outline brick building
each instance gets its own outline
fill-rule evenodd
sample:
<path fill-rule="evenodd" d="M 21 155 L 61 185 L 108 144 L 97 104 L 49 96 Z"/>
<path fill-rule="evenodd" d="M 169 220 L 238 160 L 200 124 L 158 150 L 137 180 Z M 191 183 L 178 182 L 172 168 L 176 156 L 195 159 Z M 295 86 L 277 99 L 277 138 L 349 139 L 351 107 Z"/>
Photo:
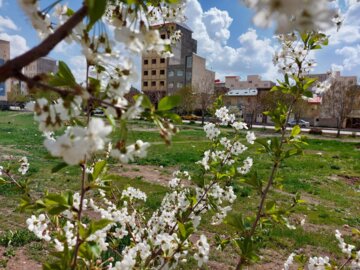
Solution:
<path fill-rule="evenodd" d="M 197 41 L 192 38 L 192 31 L 186 25 L 182 24 L 169 23 L 164 25 L 153 27 L 159 29 L 162 38 L 169 38 L 171 32 L 179 30 L 183 33 L 180 39 L 172 48 L 173 57 L 167 59 L 163 58 L 153 51 L 145 53 L 142 58 L 142 78 L 141 83 L 143 92 L 150 96 L 153 102 L 157 102 L 163 96 L 173 94 L 185 86 L 192 86 L 195 91 L 202 91 L 213 92 L 213 82 L 215 78 L 215 72 L 206 69 L 206 60 L 197 54 Z"/>
<path fill-rule="evenodd" d="M 2 65 L 7 61 L 10 59 L 10 41 L 0 40 L 0 65 Z M 11 89 L 11 81 L 10 79 L 3 82 L 1 82 L 0 85 L 0 101 L 6 101 L 7 99 L 7 94 Z"/>
<path fill-rule="evenodd" d="M 47 57 L 43 57 L 38 59 L 29 65 L 23 68 L 22 73 L 23 71 L 23 74 L 31 78 L 41 74 L 52 73 L 56 73 L 58 69 L 57 62 L 57 61 L 51 58 Z M 21 83 L 21 90 L 23 93 L 27 93 L 27 86 L 25 83 Z"/>
<path fill-rule="evenodd" d="M 239 76 L 226 76 L 225 79 L 225 86 L 231 90 L 236 89 L 258 89 L 259 91 L 272 89 L 271 88 L 276 85 L 275 84 L 274 82 L 267 80 L 263 81 L 260 75 L 249 75 L 246 80 L 242 81 Z"/>

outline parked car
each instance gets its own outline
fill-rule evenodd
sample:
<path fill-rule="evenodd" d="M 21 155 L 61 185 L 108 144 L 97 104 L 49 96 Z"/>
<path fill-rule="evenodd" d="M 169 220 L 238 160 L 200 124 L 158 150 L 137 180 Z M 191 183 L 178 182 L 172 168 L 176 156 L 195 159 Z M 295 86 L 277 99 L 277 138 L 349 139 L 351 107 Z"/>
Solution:
<path fill-rule="evenodd" d="M 300 119 L 299 121 L 293 120 L 289 121 L 288 124 L 288 125 L 292 127 L 296 125 L 299 125 L 301 127 L 310 127 L 310 123 L 304 120 Z"/>
<path fill-rule="evenodd" d="M 98 108 L 94 109 L 91 113 L 91 115 L 96 116 L 104 116 L 105 114 L 104 115 L 104 110 L 100 108 Z"/>

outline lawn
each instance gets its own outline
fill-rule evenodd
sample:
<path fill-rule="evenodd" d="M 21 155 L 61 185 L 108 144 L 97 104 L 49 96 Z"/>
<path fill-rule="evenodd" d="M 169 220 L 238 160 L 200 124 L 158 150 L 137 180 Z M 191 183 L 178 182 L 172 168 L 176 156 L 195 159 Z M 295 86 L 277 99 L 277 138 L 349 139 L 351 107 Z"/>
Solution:
<path fill-rule="evenodd" d="M 266 247 L 263 251 L 263 265 L 278 266 L 295 249 L 303 248 L 311 255 L 340 255 L 333 232 L 338 228 L 343 229 L 344 225 L 360 228 L 360 143 L 350 142 L 345 137 L 339 140 L 317 137 L 308 139 L 304 155 L 286 160 L 281 166 L 278 176 L 283 181 L 283 191 L 272 191 L 271 197 L 284 204 L 295 192 L 300 192 L 306 203 L 297 207 L 294 216 L 302 219 L 306 214 L 306 224 L 301 228 L 292 230 L 276 225 L 270 230 Z M 16 157 L 27 156 L 30 163 L 29 175 L 33 192 L 39 195 L 46 190 L 55 191 L 68 189 L 73 190 L 79 186 L 78 177 L 80 173 L 77 167 L 71 166 L 53 174 L 51 170 L 60 160 L 49 157 L 42 144 L 43 138 L 30 114 L 18 112 L 0 112 L 0 164 L 8 154 Z M 202 128 L 196 125 L 180 125 L 181 132 L 174 137 L 170 146 L 164 144 L 154 127 L 150 123 L 135 121 L 130 124 L 130 140 L 141 139 L 152 143 L 147 158 L 134 162 L 164 178 L 170 177 L 171 171 L 178 168 L 195 172 L 198 168 L 195 162 L 201 159 L 202 154 L 211 144 L 205 137 Z M 35 260 L 45 260 L 44 256 L 39 256 L 42 251 L 41 244 L 22 231 L 25 226 L 25 215 L 15 211 L 21 194 L 13 187 L 4 185 L 0 189 L 0 245 L 6 245 L 7 230 L 18 231 L 21 239 L 26 238 L 21 244 L 25 246 L 27 256 Z M 114 171 L 119 173 L 118 186 L 133 185 L 150 194 L 146 206 L 150 209 L 156 209 L 167 190 L 165 186 L 153 183 L 138 168 L 122 167 L 114 162 L 110 165 Z M 235 187 L 238 197 L 233 211 L 248 212 L 256 209 L 258 197 L 250 188 L 237 184 Z M 271 164 L 265 155 L 257 153 L 257 145 L 250 147 L 250 154 L 254 159 L 254 171 L 264 178 L 268 175 Z M 211 256 L 212 263 L 210 269 L 219 266 L 226 267 L 235 263 L 235 256 L 231 250 L 223 253 L 214 250 Z M 224 234 L 228 228 L 224 225 L 215 227 L 210 225 L 208 217 L 204 217 L 201 228 L 211 238 L 214 233 Z M 122 177 L 121 173 L 131 170 L 139 177 Z M 258 130 L 259 136 L 277 136 L 272 132 L 266 132 Z M 189 264 L 181 267 L 188 269 L 192 267 L 192 259 Z"/>

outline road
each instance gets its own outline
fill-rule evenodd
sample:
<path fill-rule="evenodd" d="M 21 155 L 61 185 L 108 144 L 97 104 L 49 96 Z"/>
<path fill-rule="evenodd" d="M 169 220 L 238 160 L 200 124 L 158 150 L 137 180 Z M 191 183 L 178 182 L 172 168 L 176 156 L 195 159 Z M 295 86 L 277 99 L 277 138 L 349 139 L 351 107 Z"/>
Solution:
<path fill-rule="evenodd" d="M 322 130 L 323 134 L 332 134 L 336 135 L 337 133 L 337 129 L 328 128 L 322 127 L 315 127 Z M 340 135 L 354 135 L 355 132 L 355 136 L 360 136 L 360 130 L 352 131 L 354 130 L 348 131 L 350 130 L 341 130 Z M 263 128 L 271 130 L 274 130 L 274 126 L 268 125 L 253 125 L 253 128 Z M 310 130 L 310 128 L 301 128 L 302 133 L 303 132 L 307 132 L 307 134 Z M 293 128 L 289 127 L 288 126 L 287 130 L 291 130 Z"/>
<path fill-rule="evenodd" d="M 360 130 L 341 130 L 340 135 L 345 135 L 347 136 L 354 135 L 355 132 L 355 136 L 360 136 Z M 327 134 L 336 135 L 337 133 L 337 129 L 332 128 L 318 127 L 316 127 L 322 130 L 323 134 Z M 274 126 L 270 125 L 261 125 L 255 124 L 254 123 L 253 128 L 267 129 L 270 130 L 274 130 Z M 304 132 L 308 133 L 310 130 L 310 128 L 301 128 L 301 131 Z M 191 121 L 185 120 L 183 120 L 184 123 L 188 123 Z M 201 121 L 195 121 L 196 124 L 201 124 Z M 287 130 L 291 130 L 293 128 L 289 127 L 288 126 Z"/>

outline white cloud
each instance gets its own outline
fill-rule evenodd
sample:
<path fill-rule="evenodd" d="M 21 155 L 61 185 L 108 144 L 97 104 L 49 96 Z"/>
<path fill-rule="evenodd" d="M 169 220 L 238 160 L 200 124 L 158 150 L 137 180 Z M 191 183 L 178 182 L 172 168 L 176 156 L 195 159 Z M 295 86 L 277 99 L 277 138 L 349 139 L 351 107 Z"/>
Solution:
<path fill-rule="evenodd" d="M 330 36 L 330 45 L 335 45 L 343 43 L 352 43 L 360 41 L 360 20 L 358 19 L 360 12 L 360 3 L 355 0 L 351 5 L 347 5 L 347 9 L 343 15 L 344 19 L 343 23 L 338 32 L 335 26 L 330 30 L 326 33 Z"/>
<path fill-rule="evenodd" d="M 64 41 L 62 41 L 54 48 L 54 52 L 56 53 L 60 53 L 65 55 L 69 53 L 69 52 L 73 52 L 75 48 L 75 43 L 73 43 L 69 44 Z M 75 49 L 78 50 L 78 48 Z"/>
<path fill-rule="evenodd" d="M 18 29 L 18 28 L 12 20 L 8 17 L 4 17 L 0 15 L 0 31 L 5 31 L 5 29 L 13 30 L 17 31 Z M 1 4 L 1 1 L 0 3 Z M 0 6 L 1 8 L 1 5 Z"/>
<path fill-rule="evenodd" d="M 340 71 L 340 72 L 344 70 L 344 66 L 343 65 L 333 64 L 331 66 L 331 70 L 336 71 Z"/>
<path fill-rule="evenodd" d="M 207 27 L 209 37 L 225 45 L 227 41 L 230 37 L 230 32 L 228 28 L 229 28 L 233 20 L 229 15 L 227 11 L 223 11 L 218 9 L 214 7 L 209 10 L 203 13 L 203 21 Z"/>
<path fill-rule="evenodd" d="M 29 48 L 28 46 L 25 38 L 19 35 L 10 35 L 6 33 L 0 33 L 0 39 L 2 39 L 10 42 L 10 54 L 11 58 L 13 58 L 29 50 Z"/>
<path fill-rule="evenodd" d="M 193 31 L 193 37 L 198 40 L 198 54 L 206 58 L 208 66 L 217 72 L 217 77 L 222 78 L 227 75 L 244 75 L 257 74 L 262 75 L 264 79 L 269 79 L 273 80 L 278 76 L 277 69 L 272 62 L 272 58 L 276 47 L 269 38 L 262 38 L 258 37 L 256 30 L 249 28 L 247 32 L 241 35 L 238 39 L 239 43 L 238 46 L 229 46 L 227 43 L 230 37 L 230 26 L 233 20 L 229 15 L 227 11 L 223 11 L 216 8 L 212 8 L 204 12 L 198 0 L 188 0 L 185 14 L 188 19 L 187 23 Z"/>
<path fill-rule="evenodd" d="M 343 68 L 346 70 L 351 70 L 355 68 L 356 67 L 360 67 L 360 45 L 357 45 L 353 46 L 346 46 L 340 49 L 336 49 L 335 53 L 344 57 L 343 62 Z"/>
<path fill-rule="evenodd" d="M 74 56 L 70 57 L 68 61 L 65 62 L 69 65 L 69 66 L 74 76 L 79 83 L 84 82 L 86 79 L 86 60 L 84 56 L 82 55 L 77 55 L 79 56 Z"/>

